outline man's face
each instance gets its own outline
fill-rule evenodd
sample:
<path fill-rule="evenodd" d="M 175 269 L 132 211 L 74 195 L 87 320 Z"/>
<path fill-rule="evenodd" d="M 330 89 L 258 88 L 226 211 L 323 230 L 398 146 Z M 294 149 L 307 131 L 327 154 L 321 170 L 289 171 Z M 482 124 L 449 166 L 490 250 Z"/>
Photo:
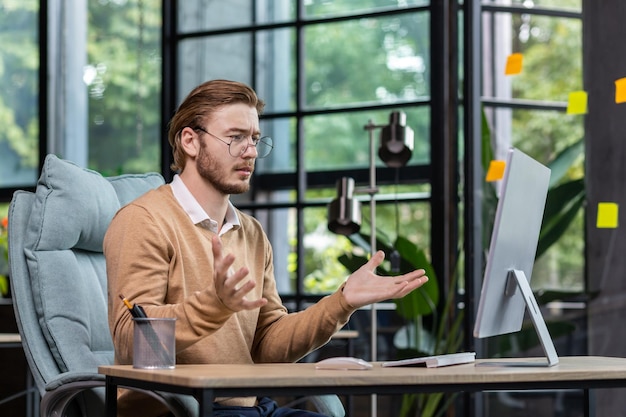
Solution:
<path fill-rule="evenodd" d="M 224 106 L 213 114 L 208 124 L 205 128 L 209 133 L 200 132 L 200 150 L 196 161 L 198 173 L 218 191 L 226 195 L 243 193 L 249 190 L 251 177 L 254 170 L 255 160 L 257 155 L 256 148 L 250 144 L 240 156 L 234 142 L 229 149 L 228 144 L 238 137 L 245 136 L 244 140 L 239 142 L 244 146 L 252 143 L 251 136 L 259 136 L 259 118 L 256 108 L 239 103 Z"/>

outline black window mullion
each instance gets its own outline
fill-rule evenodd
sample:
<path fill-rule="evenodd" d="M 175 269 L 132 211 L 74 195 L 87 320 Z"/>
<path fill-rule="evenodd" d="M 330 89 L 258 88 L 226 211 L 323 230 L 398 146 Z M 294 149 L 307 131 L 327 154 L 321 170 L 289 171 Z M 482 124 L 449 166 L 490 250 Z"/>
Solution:
<path fill-rule="evenodd" d="M 298 310 L 303 309 L 303 303 L 305 263 L 305 249 L 303 244 L 305 232 L 304 212 L 304 208 L 303 204 L 306 199 L 307 179 L 305 160 L 304 127 L 301 110 L 304 106 L 305 99 L 304 94 L 304 83 L 302 75 L 304 64 L 304 44 L 302 18 L 303 9 L 302 2 L 298 0 L 297 4 L 296 25 L 296 69 L 295 73 L 296 81 L 296 182 L 296 208 L 297 212 L 296 243 L 297 262 L 296 281 L 296 306 Z"/>

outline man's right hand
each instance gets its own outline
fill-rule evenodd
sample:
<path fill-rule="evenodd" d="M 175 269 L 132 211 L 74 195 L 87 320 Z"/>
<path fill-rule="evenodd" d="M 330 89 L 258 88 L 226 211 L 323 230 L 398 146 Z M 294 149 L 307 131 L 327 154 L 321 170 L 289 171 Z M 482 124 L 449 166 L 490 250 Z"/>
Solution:
<path fill-rule="evenodd" d="M 212 249 L 214 260 L 214 283 L 216 294 L 223 304 L 231 310 L 236 312 L 244 310 L 250 310 L 262 307 L 267 303 L 267 299 L 263 298 L 255 300 L 249 300 L 247 296 L 257 285 L 254 281 L 246 278 L 249 272 L 247 268 L 243 267 L 236 271 L 232 272 L 232 267 L 235 257 L 231 254 L 223 255 L 221 239 L 217 236 L 212 237 Z"/>

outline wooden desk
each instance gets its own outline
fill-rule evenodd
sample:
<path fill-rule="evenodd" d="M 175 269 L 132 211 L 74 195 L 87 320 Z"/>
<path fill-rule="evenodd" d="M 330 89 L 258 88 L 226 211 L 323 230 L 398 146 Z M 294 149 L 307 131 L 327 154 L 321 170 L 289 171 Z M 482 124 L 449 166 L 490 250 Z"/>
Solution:
<path fill-rule="evenodd" d="M 292 395 L 333 394 L 398 394 L 412 392 L 473 392 L 490 390 L 579 389 L 626 387 L 626 358 L 586 357 L 560 357 L 560 363 L 554 367 L 536 366 L 518 366 L 522 363 L 534 362 L 538 365 L 545 363 L 545 358 L 506 359 L 506 364 L 502 366 L 503 360 L 478 360 L 474 363 L 440 368 L 419 368 L 411 367 L 383 368 L 377 362 L 372 370 L 356 371 L 316 370 L 314 363 L 238 365 L 178 365 L 172 370 L 147 370 L 135 369 L 130 365 L 99 367 L 99 372 L 106 375 L 107 417 L 116 416 L 116 386 L 124 386 L 194 395 L 200 403 L 200 417 L 211 416 L 213 399 L 217 396 L 274 396 L 284 394 L 286 389 Z"/>
<path fill-rule="evenodd" d="M 0 333 L 0 346 L 3 348 L 13 348 L 22 347 L 21 342 L 21 336 L 17 333 Z"/>

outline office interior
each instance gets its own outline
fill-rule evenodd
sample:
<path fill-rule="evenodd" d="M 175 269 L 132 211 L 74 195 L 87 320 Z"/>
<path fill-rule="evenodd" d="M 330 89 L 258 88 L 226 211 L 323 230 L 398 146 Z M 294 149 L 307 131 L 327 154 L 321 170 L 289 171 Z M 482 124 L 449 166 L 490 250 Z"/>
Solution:
<path fill-rule="evenodd" d="M 512 145 L 550 167 L 559 180 L 550 186 L 555 200 L 551 228 L 546 224 L 531 282 L 559 355 L 625 356 L 626 338 L 621 336 L 621 318 L 625 307 L 625 237 L 620 233 L 619 208 L 623 204 L 626 58 L 620 49 L 626 30 L 619 17 L 626 16 L 624 0 L 255 0 L 210 1 L 206 0 L 0 0 L 0 34 L 4 41 L 0 53 L 0 162 L 0 217 L 5 218 L 14 191 L 34 188 L 45 156 L 51 153 L 106 176 L 159 171 L 168 181 L 173 176 L 166 124 L 187 91 L 209 78 L 228 78 L 251 84 L 266 103 L 260 128 L 275 140 L 272 155 L 258 162 L 250 193 L 232 197 L 236 206 L 260 219 L 273 245 L 277 283 L 282 299 L 291 311 L 299 311 L 337 288 L 349 273 L 350 260 L 367 257 L 372 235 L 378 247 L 391 251 L 403 247 L 431 271 L 435 306 L 408 316 L 393 301 L 358 311 L 341 334 L 304 361 L 342 355 L 388 360 L 449 350 L 477 352 L 478 357 L 542 356 L 530 328 L 509 336 L 475 339 L 473 329 L 500 182 L 486 180 L 491 161 L 501 161 Z M 583 392 L 567 390 L 458 395 L 450 399 L 446 415 L 486 417 L 499 415 L 582 416 Z M 0 409 L 2 416 L 26 416 L 29 395 L 13 395 L 28 390 L 27 365 L 19 346 L 9 342 L 1 352 Z M 395 112 L 402 112 L 415 137 L 410 159 L 400 166 L 389 166 L 369 149 Z M 337 195 L 337 180 L 352 177 L 363 213 L 360 231 L 348 237 L 330 232 L 327 226 L 329 204 Z M 6 262 L 0 258 L 0 333 L 16 333 Z M 619 415 L 626 401 L 621 389 L 603 389 L 593 393 L 596 416 Z M 380 396 L 376 404 L 378 416 L 400 416 L 403 398 Z M 344 398 L 349 415 L 369 415 L 369 397 Z M 370 186 L 372 164 L 376 173 L 375 193 Z M 457 322 L 459 331 L 448 334 Z"/>

